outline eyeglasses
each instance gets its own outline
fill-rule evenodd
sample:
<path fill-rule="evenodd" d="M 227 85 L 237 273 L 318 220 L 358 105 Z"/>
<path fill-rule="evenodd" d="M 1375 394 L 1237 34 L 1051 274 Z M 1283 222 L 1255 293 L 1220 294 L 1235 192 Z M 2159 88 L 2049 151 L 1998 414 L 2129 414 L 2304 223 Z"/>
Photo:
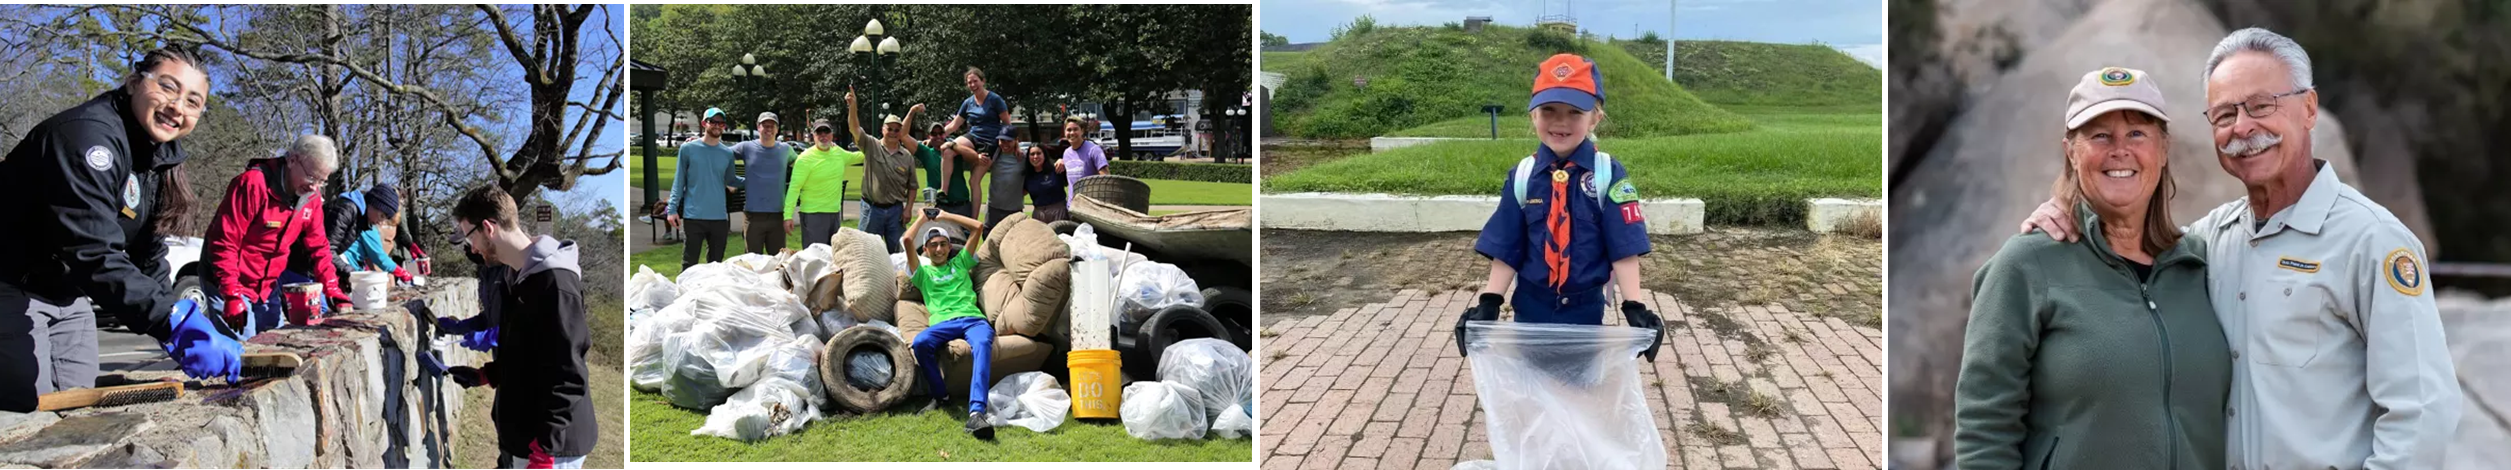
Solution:
<path fill-rule="evenodd" d="M 205 107 L 205 98 L 203 93 L 191 93 L 173 76 L 153 72 L 143 72 L 143 79 L 152 82 L 161 93 L 175 97 L 180 100 L 178 104 L 187 112 L 196 113 L 201 112 Z"/>
<path fill-rule="evenodd" d="M 2283 98 L 2310 92 L 2313 88 L 2301 88 L 2290 92 L 2272 95 L 2254 96 L 2242 102 L 2218 106 L 2208 110 L 2205 114 L 2216 128 L 2228 128 L 2234 124 L 2238 115 L 2245 114 L 2252 119 L 2261 119 L 2274 115 L 2280 106 L 2277 101 Z"/>

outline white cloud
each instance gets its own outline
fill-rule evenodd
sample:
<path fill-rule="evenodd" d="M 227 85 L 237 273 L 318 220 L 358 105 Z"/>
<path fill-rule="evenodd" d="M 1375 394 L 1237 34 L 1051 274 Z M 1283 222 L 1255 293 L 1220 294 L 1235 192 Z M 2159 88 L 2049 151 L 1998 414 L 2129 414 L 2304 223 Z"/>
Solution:
<path fill-rule="evenodd" d="M 1862 44 L 1860 45 L 1835 45 L 1834 48 L 1878 69 L 1882 68 L 1886 46 L 1882 44 Z"/>

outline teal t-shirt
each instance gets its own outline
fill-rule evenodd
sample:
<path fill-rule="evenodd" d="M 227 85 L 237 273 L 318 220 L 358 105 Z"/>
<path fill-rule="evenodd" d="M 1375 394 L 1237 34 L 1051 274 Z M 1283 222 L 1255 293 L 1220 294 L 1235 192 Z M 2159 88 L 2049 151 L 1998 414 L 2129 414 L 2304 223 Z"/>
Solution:
<path fill-rule="evenodd" d="M 919 266 L 912 280 L 923 295 L 928 312 L 929 325 L 937 325 L 948 320 L 965 317 L 984 317 L 976 303 L 971 271 L 976 262 L 971 253 L 972 248 L 961 250 L 945 264 Z"/>

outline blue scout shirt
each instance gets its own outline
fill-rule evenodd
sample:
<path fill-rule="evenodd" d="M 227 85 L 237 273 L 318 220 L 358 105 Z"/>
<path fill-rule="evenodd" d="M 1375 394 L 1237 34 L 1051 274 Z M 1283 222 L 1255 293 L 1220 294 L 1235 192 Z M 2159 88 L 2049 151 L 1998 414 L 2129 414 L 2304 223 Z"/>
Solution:
<path fill-rule="evenodd" d="M 726 187 L 739 185 L 744 182 L 733 173 L 733 153 L 729 146 L 705 144 L 702 140 L 683 143 L 677 154 L 675 175 L 667 209 L 687 219 L 708 220 L 729 220 Z"/>
<path fill-rule="evenodd" d="M 1502 202 L 1483 229 L 1475 247 L 1477 253 L 1515 267 L 1517 275 L 1512 303 L 1521 322 L 1600 324 L 1605 310 L 1602 290 L 1611 277 L 1611 261 L 1651 252 L 1644 221 L 1640 216 L 1637 192 L 1628 180 L 1629 173 L 1615 160 L 1614 180 L 1605 187 L 1596 187 L 1591 173 L 1595 160 L 1594 142 L 1589 139 L 1565 159 L 1539 144 L 1523 202 L 1512 200 L 1516 191 L 1513 172 L 1501 188 Z M 1552 204 L 1564 204 L 1570 220 L 1570 239 L 1564 254 L 1569 258 L 1570 276 L 1558 290 L 1549 285 L 1550 269 L 1544 262 L 1545 245 L 1555 236 L 1544 225 Z M 1567 163 L 1569 195 L 1554 195 L 1549 184 L 1553 170 L 1562 168 Z M 1607 198 L 1606 204 L 1598 205 L 1598 198 Z"/>

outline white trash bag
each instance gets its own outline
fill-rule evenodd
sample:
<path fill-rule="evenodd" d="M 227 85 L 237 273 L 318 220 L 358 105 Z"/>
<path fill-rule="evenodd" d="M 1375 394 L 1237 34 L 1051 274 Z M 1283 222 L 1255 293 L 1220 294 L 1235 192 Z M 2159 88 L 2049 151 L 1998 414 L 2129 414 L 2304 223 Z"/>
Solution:
<path fill-rule="evenodd" d="M 631 277 L 626 286 L 628 309 L 632 311 L 647 310 L 658 310 L 671 304 L 679 295 L 679 290 L 673 282 L 645 265 L 639 265 L 638 272 Z"/>
<path fill-rule="evenodd" d="M 1487 431 L 1497 469 L 1655 469 L 1664 468 L 1667 456 L 1647 403 L 1644 383 L 1637 367 L 1637 353 L 1649 345 L 1657 331 L 1632 327 L 1476 321 L 1467 323 L 1467 351 L 1480 404 L 1487 417 Z"/>
<path fill-rule="evenodd" d="M 715 436 L 749 442 L 791 433 L 820 418 L 819 410 L 807 400 L 805 386 L 782 378 L 770 378 L 759 382 L 735 394 L 723 404 L 712 408 L 704 425 L 690 432 L 691 435 Z"/>
<path fill-rule="evenodd" d="M 1220 417 L 1251 396 L 1254 380 L 1254 365 L 1251 357 L 1227 341 L 1209 338 L 1198 338 L 1175 343 L 1164 350 L 1158 360 L 1156 371 L 1159 380 L 1185 386 L 1200 393 L 1206 418 L 1217 424 Z"/>
<path fill-rule="evenodd" d="M 994 426 L 1017 426 L 1041 433 L 1049 431 L 1063 424 L 1070 411 L 1072 401 L 1070 395 L 1054 377 L 1043 372 L 1022 372 L 1007 377 L 989 387 L 988 395 L 989 419 Z"/>
<path fill-rule="evenodd" d="M 1226 439 L 1234 439 L 1248 436 L 1255 426 L 1251 412 L 1243 404 L 1232 405 L 1212 422 L 1211 432 L 1213 436 Z"/>
<path fill-rule="evenodd" d="M 778 276 L 782 266 L 782 261 L 778 256 L 756 253 L 744 253 L 724 260 L 720 263 L 744 269 L 756 274 L 771 276 Z"/>
<path fill-rule="evenodd" d="M 1180 268 L 1171 263 L 1134 263 L 1123 270 L 1117 281 L 1119 295 L 1123 298 L 1119 304 L 1120 312 L 1131 318 L 1141 319 L 1168 307 L 1183 305 L 1201 305 L 1204 299 L 1197 283 Z"/>
<path fill-rule="evenodd" d="M 1162 381 L 1139 381 L 1124 387 L 1119 414 L 1128 435 L 1144 440 L 1173 439 L 1202 439 L 1208 426 L 1203 406 L 1200 402 L 1200 393 L 1186 386 Z"/>
<path fill-rule="evenodd" d="M 776 282 L 777 278 L 744 269 L 740 267 L 724 263 L 706 263 L 689 267 L 682 272 L 676 281 L 676 286 L 683 296 L 727 286 L 766 286 Z"/>
<path fill-rule="evenodd" d="M 688 315 L 696 318 L 685 330 L 667 333 L 664 355 L 674 374 L 659 388 L 674 405 L 692 409 L 708 408 L 721 403 L 724 397 L 769 375 L 777 346 L 793 341 L 792 323 L 806 316 L 798 300 L 790 294 L 762 283 L 727 285 L 692 291 L 657 315 Z"/>
<path fill-rule="evenodd" d="M 671 349 L 666 346 L 672 335 L 687 329 L 695 323 L 695 318 L 685 309 L 676 310 L 664 309 L 659 312 L 642 315 L 630 321 L 626 348 L 631 370 L 630 384 L 639 391 L 658 392 L 666 381 L 672 376 Z"/>

